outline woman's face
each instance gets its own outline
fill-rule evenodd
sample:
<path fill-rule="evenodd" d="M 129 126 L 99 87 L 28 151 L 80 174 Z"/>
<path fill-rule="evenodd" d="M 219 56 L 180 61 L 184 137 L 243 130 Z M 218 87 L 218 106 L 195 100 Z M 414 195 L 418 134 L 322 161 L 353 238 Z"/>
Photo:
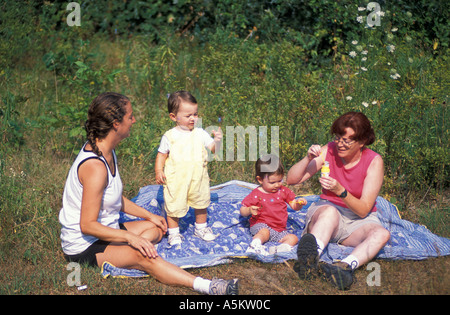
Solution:
<path fill-rule="evenodd" d="M 135 116 L 134 118 L 132 107 L 130 102 L 129 101 L 125 107 L 126 111 L 126 113 L 123 118 L 122 121 L 117 124 L 117 132 L 121 137 L 122 139 L 126 138 L 130 135 L 131 127 L 136 121 Z"/>
<path fill-rule="evenodd" d="M 358 141 L 352 140 L 352 138 L 355 134 L 355 132 L 352 128 L 348 127 L 344 129 L 345 133 L 342 135 L 336 135 L 334 141 L 336 144 L 337 149 L 338 153 L 338 156 L 342 158 L 352 158 L 356 153 L 360 151 L 364 144 Z"/>

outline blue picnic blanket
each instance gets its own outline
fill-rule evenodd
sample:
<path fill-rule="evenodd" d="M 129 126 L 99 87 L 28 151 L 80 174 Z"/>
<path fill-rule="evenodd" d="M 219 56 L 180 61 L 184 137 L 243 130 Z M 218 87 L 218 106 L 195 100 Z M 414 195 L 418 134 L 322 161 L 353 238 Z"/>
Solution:
<path fill-rule="evenodd" d="M 262 255 L 246 252 L 252 239 L 249 229 L 248 219 L 240 216 L 241 201 L 258 185 L 235 180 L 211 187 L 211 204 L 208 208 L 208 225 L 218 237 L 212 242 L 206 242 L 193 235 L 195 219 L 194 210 L 190 209 L 187 215 L 179 221 L 180 231 L 183 237 L 182 244 L 174 246 L 169 245 L 166 237 L 159 243 L 157 249 L 160 256 L 166 260 L 182 268 L 204 267 L 227 263 L 237 258 L 251 258 L 267 263 L 278 263 L 297 258 L 295 245 L 292 251 L 270 255 Z M 377 197 L 378 216 L 383 225 L 391 232 L 391 238 L 387 245 L 378 253 L 377 258 L 396 260 L 405 259 L 418 260 L 450 254 L 450 239 L 440 237 L 432 233 L 424 226 L 401 219 L 396 206 L 381 197 Z M 132 201 L 155 214 L 165 216 L 164 208 L 163 187 L 158 185 L 150 185 L 140 189 L 138 194 Z M 309 202 L 299 211 L 294 211 L 288 206 L 288 218 L 287 229 L 300 238 L 304 228 L 306 212 L 310 205 L 319 199 L 318 195 L 301 196 Z M 330 262 L 346 257 L 353 249 L 349 247 L 330 243 L 326 248 L 321 256 L 322 261 Z M 104 277 L 112 276 L 137 277 L 146 274 L 136 270 L 126 270 L 118 268 L 106 263 L 101 270 Z M 122 213 L 120 221 L 125 222 L 138 219 Z M 277 244 L 268 242 L 267 249 Z"/>

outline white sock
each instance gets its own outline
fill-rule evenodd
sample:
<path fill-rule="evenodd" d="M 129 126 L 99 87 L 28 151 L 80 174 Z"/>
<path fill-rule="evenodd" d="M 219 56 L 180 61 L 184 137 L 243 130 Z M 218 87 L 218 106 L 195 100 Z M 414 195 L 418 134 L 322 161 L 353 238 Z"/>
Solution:
<path fill-rule="evenodd" d="M 170 235 L 174 235 L 179 234 L 180 230 L 179 232 L 179 227 L 175 227 L 177 228 L 168 228 L 168 234 Z"/>
<path fill-rule="evenodd" d="M 195 229 L 200 230 L 207 227 L 207 223 L 206 222 L 204 223 L 199 223 L 195 222 Z"/>
<path fill-rule="evenodd" d="M 324 247 L 324 243 L 321 240 L 316 238 L 316 242 L 318 246 L 318 256 L 320 257 L 323 251 L 325 246 Z"/>
<path fill-rule="evenodd" d="M 353 270 L 357 268 L 359 265 L 359 261 L 356 256 L 350 255 L 348 256 L 341 261 L 344 262 L 351 266 L 351 267 Z"/>
<path fill-rule="evenodd" d="M 194 280 L 193 287 L 194 290 L 200 293 L 207 294 L 209 294 L 209 289 L 211 282 L 211 280 L 204 279 L 200 277 L 196 277 Z"/>
<path fill-rule="evenodd" d="M 255 248 L 257 248 L 261 246 L 262 244 L 260 239 L 258 238 L 254 238 L 256 239 L 253 239 L 250 245 L 250 247 Z"/>

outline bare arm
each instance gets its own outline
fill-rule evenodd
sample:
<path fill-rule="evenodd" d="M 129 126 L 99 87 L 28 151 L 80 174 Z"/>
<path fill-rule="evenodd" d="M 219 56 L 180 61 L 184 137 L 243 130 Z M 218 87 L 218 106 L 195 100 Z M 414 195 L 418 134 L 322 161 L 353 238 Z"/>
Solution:
<path fill-rule="evenodd" d="M 221 128 L 219 127 L 217 131 L 213 130 L 212 132 L 214 136 L 214 142 L 211 143 L 208 147 L 209 150 L 213 153 L 215 153 L 216 148 L 216 144 L 218 148 L 219 147 L 222 140 L 223 135 L 222 132 Z"/>
<path fill-rule="evenodd" d="M 151 242 L 135 234 L 125 230 L 111 228 L 104 225 L 97 221 L 102 202 L 103 194 L 107 184 L 107 171 L 103 162 L 96 159 L 91 159 L 82 164 L 78 171 L 80 181 L 83 186 L 83 191 L 81 208 L 80 225 L 81 233 L 93 236 L 104 241 L 126 243 L 140 251 L 145 256 L 156 258 L 157 254 Z"/>
<path fill-rule="evenodd" d="M 298 162 L 288 171 L 287 178 L 287 185 L 295 185 L 303 182 L 312 177 L 321 167 L 323 163 L 324 158 L 322 158 L 326 156 L 328 146 L 326 145 L 322 147 L 318 145 L 312 145 L 308 150 L 307 156 Z"/>
<path fill-rule="evenodd" d="M 251 215 L 258 215 L 259 212 L 258 212 L 261 207 L 255 206 L 251 206 L 247 207 L 243 206 L 240 209 L 240 213 L 243 217 L 247 217 Z"/>
<path fill-rule="evenodd" d="M 107 171 L 103 162 L 92 158 L 81 165 L 78 172 L 80 180 L 83 186 L 83 191 L 81 208 L 80 227 L 83 234 L 90 235 L 106 241 L 123 242 L 127 242 L 126 231 L 114 229 L 103 225 L 97 221 L 102 202 L 103 193 L 107 185 Z"/>
<path fill-rule="evenodd" d="M 363 218 L 367 216 L 373 207 L 382 185 L 384 176 L 384 163 L 381 156 L 377 156 L 372 161 L 367 171 L 366 177 L 364 181 L 362 193 L 359 199 L 352 195 L 351 193 L 347 192 L 347 197 L 343 198 L 342 199 L 350 210 L 351 210 L 360 217 Z M 323 187 L 325 186 L 331 188 L 326 188 L 334 193 L 338 196 L 343 193 L 345 188 L 337 181 L 330 177 L 323 177 L 319 179 Z"/>
<path fill-rule="evenodd" d="M 165 219 L 161 216 L 156 215 L 139 206 L 125 197 L 123 195 L 122 197 L 122 211 L 128 214 L 138 217 L 142 218 L 153 223 L 158 227 L 165 233 L 167 232 L 167 224 Z"/>
<path fill-rule="evenodd" d="M 165 153 L 158 152 L 155 163 L 155 174 L 156 182 L 161 185 L 166 183 L 165 182 L 166 178 L 164 174 L 164 168 L 165 162 L 168 157 L 169 153 L 163 154 Z"/>

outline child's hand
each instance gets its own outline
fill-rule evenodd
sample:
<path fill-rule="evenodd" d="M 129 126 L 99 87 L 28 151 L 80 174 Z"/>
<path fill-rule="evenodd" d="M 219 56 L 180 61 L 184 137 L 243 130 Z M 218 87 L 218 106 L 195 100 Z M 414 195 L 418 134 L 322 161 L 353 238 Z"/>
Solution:
<path fill-rule="evenodd" d="M 212 132 L 214 139 L 214 140 L 216 143 L 220 143 L 222 140 L 223 134 L 221 128 L 219 127 L 217 131 L 213 130 Z"/>
<path fill-rule="evenodd" d="M 302 198 L 298 198 L 300 199 L 295 199 L 291 202 L 289 203 L 292 209 L 296 211 L 300 210 L 303 206 L 304 205 L 308 204 L 307 203 L 306 199 Z"/>
<path fill-rule="evenodd" d="M 157 184 L 162 185 L 164 185 L 166 180 L 166 178 L 163 170 L 158 170 L 160 171 L 156 171 L 155 179 L 156 179 Z"/>
<path fill-rule="evenodd" d="M 263 207 L 257 206 L 250 206 L 249 209 L 250 207 L 250 211 L 253 216 L 257 216 L 259 214 L 259 210 Z"/>

